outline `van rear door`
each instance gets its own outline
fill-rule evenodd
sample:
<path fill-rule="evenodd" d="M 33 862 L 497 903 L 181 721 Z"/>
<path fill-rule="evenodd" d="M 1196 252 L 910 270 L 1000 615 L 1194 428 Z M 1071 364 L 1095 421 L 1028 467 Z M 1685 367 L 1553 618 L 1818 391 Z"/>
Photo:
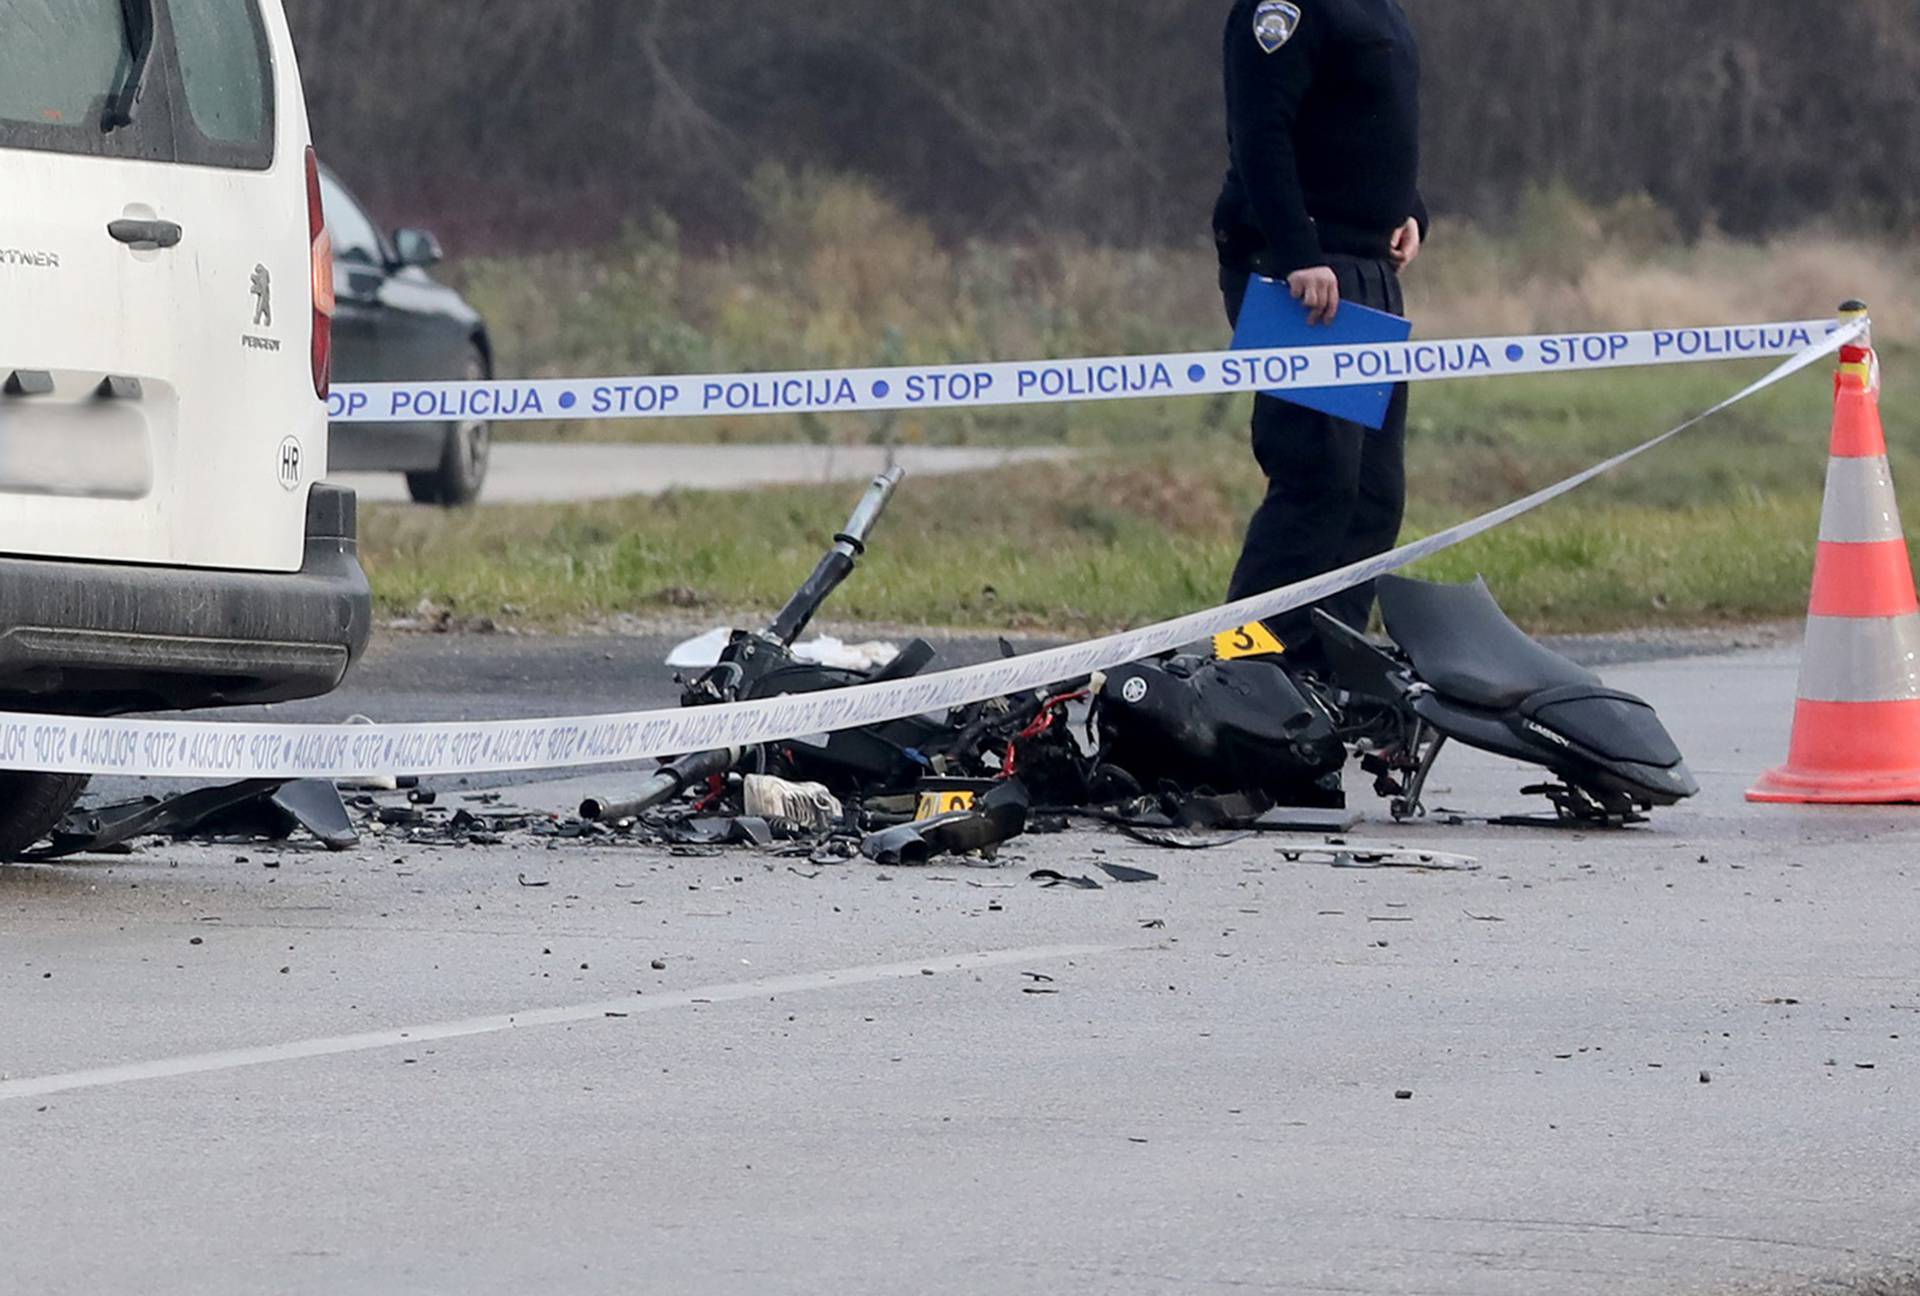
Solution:
<path fill-rule="evenodd" d="M 292 571 L 302 563 L 306 490 L 325 473 L 324 414 L 311 371 L 312 273 L 305 184 L 307 125 L 279 0 L 10 0 L 0 59 L 0 401 L 0 553 L 177 566 Z"/>

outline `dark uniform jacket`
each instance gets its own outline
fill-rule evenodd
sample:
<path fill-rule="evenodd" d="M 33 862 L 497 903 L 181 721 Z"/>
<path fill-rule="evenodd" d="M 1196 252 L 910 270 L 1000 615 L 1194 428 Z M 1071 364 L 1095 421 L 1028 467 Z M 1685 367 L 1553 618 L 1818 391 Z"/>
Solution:
<path fill-rule="evenodd" d="M 1413 216 L 1425 232 L 1429 217 L 1418 191 L 1420 59 L 1413 28 L 1396 0 L 1237 0 L 1229 17 L 1225 40 L 1225 70 L 1231 163 L 1213 218 L 1222 265 L 1278 277 L 1325 262 L 1327 254 L 1385 258 L 1391 234 Z"/>

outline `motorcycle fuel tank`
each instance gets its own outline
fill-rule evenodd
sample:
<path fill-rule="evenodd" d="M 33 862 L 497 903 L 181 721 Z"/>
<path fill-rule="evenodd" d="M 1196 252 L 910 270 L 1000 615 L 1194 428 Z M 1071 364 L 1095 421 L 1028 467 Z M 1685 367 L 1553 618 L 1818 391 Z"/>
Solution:
<path fill-rule="evenodd" d="M 1108 674 L 1097 704 L 1103 762 L 1127 772 L 1145 788 L 1171 784 L 1185 791 L 1264 791 L 1285 806 L 1344 805 L 1336 779 L 1346 760 L 1345 748 L 1326 709 L 1299 688 L 1283 668 L 1268 660 L 1219 661 L 1190 656 L 1124 666 Z"/>

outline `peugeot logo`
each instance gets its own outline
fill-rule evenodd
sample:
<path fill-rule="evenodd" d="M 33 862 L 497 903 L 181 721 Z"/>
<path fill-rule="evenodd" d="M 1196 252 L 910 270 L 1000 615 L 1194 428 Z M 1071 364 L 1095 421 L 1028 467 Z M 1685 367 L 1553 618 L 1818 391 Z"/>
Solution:
<path fill-rule="evenodd" d="M 273 322 L 271 276 L 269 270 L 263 265 L 256 265 L 251 277 L 250 289 L 255 300 L 255 309 L 253 323 L 255 327 L 271 327 Z"/>

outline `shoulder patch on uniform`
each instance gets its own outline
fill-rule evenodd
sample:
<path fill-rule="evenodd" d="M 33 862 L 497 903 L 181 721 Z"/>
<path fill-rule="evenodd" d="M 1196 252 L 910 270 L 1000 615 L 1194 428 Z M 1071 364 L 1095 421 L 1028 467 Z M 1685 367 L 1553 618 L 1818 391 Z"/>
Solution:
<path fill-rule="evenodd" d="M 1255 10 L 1253 21 L 1254 36 L 1261 49 L 1268 54 L 1275 53 L 1291 40 L 1297 31 L 1302 19 L 1302 10 L 1289 0 L 1264 0 Z"/>

